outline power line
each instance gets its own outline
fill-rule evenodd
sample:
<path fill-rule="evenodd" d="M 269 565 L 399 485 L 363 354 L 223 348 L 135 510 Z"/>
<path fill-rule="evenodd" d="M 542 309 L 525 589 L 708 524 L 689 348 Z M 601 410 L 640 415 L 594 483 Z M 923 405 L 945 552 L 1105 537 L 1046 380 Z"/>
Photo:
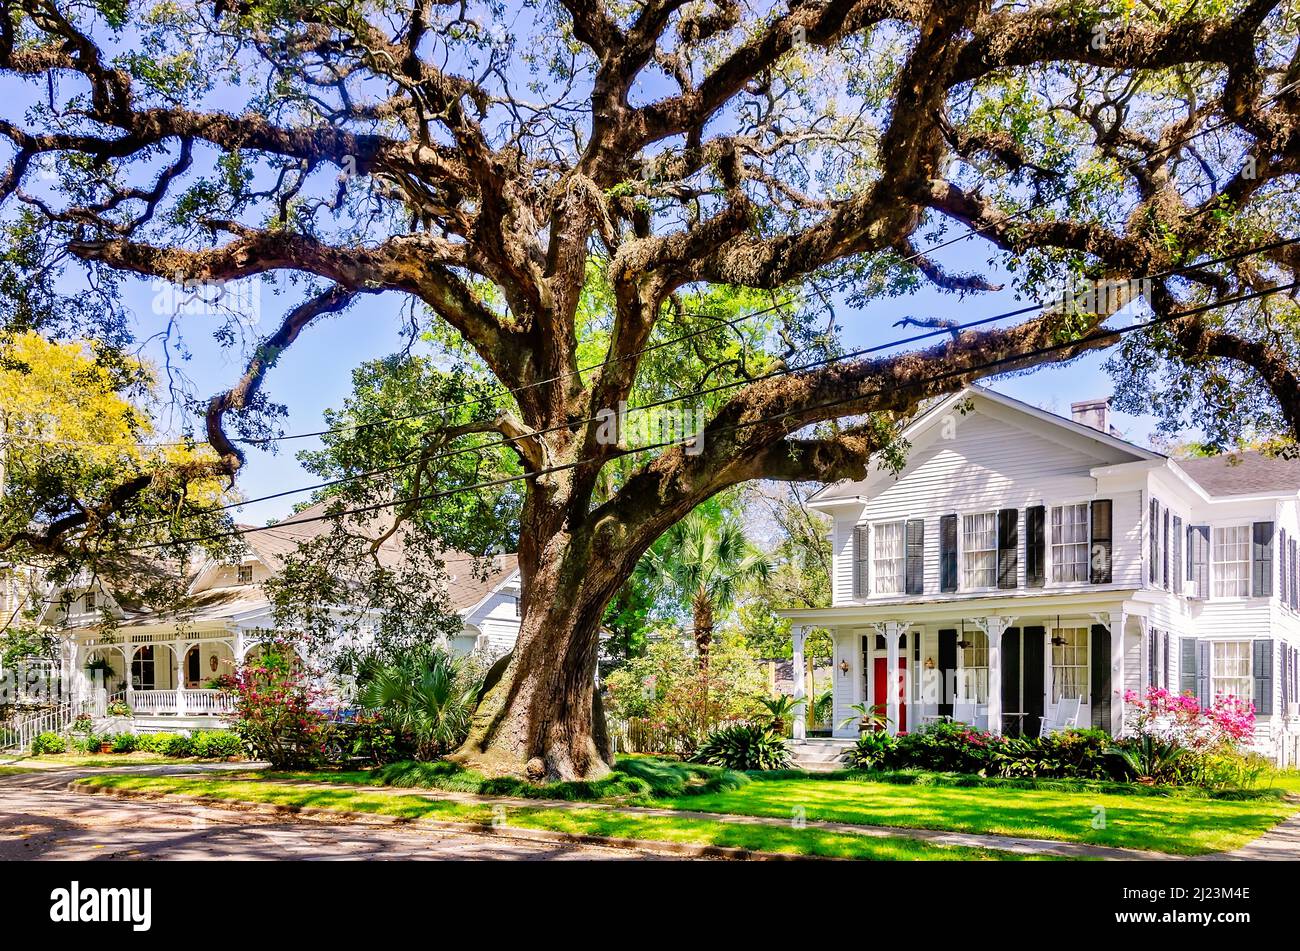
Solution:
<path fill-rule="evenodd" d="M 956 334 L 965 330 L 1040 310 L 1044 305 L 1036 304 L 950 326 L 940 327 L 891 341 L 763 374 L 756 377 L 732 381 L 711 387 L 626 408 L 627 413 L 646 411 L 697 397 L 746 386 L 774 378 L 801 372 L 940 336 Z M 462 447 L 408 462 L 397 463 L 311 485 L 285 490 L 268 495 L 234 502 L 196 513 L 184 514 L 180 518 L 191 518 L 217 511 L 223 511 L 387 474 L 409 468 L 414 465 L 497 448 L 509 447 L 521 440 L 601 421 L 604 417 L 599 414 L 523 433 L 483 445 Z M 1140 282 L 1160 279 L 1188 270 L 1197 270 L 1259 254 L 1299 242 L 1300 237 L 1281 240 L 1207 261 L 1179 266 L 1133 279 Z M 174 519 L 159 519 L 140 525 L 144 527 L 171 523 Z"/>
<path fill-rule="evenodd" d="M 513 476 L 503 477 L 481 483 L 391 500 L 306 518 L 162 542 L 149 543 L 122 549 L 123 553 L 180 545 L 189 545 L 246 535 L 348 516 L 366 514 L 402 505 L 432 501 L 454 495 L 491 488 L 570 470 L 589 463 L 601 461 L 597 456 Z M 1237 296 L 1120 328 L 1099 330 L 1089 335 L 968 367 L 951 369 L 917 382 L 931 383 L 955 376 L 965 376 L 995 367 L 1015 363 L 1109 337 L 1120 337 L 1139 330 L 1228 306 L 1300 288 L 1298 282 Z M 888 390 L 875 390 L 812 406 L 802 406 L 773 416 L 717 427 L 712 434 L 739 430 L 777 421 L 791 416 L 861 401 L 870 397 L 885 394 Z M 700 435 L 621 450 L 612 459 L 692 443 Z"/>

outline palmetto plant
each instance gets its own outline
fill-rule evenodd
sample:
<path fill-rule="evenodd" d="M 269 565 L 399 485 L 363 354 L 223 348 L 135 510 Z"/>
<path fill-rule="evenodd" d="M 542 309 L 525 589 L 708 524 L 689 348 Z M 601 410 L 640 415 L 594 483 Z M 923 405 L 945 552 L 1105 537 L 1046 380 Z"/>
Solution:
<path fill-rule="evenodd" d="M 797 709 L 805 705 L 805 700 L 796 700 L 790 695 L 782 694 L 775 697 L 761 698 L 759 702 L 767 711 L 771 719 L 770 729 L 779 734 L 784 733 L 786 723 L 794 716 Z"/>
<path fill-rule="evenodd" d="M 698 509 L 668 530 L 661 545 L 646 554 L 647 579 L 655 593 L 675 599 L 691 611 L 700 666 L 706 667 L 717 616 L 729 611 L 742 587 L 765 579 L 770 571 L 767 559 L 746 537 L 740 524 L 729 518 L 718 521 Z"/>
<path fill-rule="evenodd" d="M 417 759 L 430 759 L 457 747 L 466 737 L 479 685 L 465 679 L 458 663 L 444 651 L 433 649 L 416 649 L 384 662 L 372 662 L 359 671 L 357 701 L 362 708 L 381 717 L 395 731 L 410 738 L 414 742 Z"/>
<path fill-rule="evenodd" d="M 849 708 L 856 715 L 845 718 L 839 725 L 841 729 L 856 722 L 861 732 L 881 730 L 887 728 L 892 721 L 884 714 L 882 705 L 871 705 L 864 703 L 851 704 Z"/>

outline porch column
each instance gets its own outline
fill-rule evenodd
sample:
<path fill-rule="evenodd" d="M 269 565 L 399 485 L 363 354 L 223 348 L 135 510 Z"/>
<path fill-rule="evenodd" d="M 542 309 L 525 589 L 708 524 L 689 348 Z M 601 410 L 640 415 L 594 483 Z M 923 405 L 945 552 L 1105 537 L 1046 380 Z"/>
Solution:
<path fill-rule="evenodd" d="M 891 735 L 897 735 L 900 716 L 900 696 L 901 690 L 899 660 L 899 644 L 901 632 L 898 621 L 888 621 L 884 624 L 887 654 L 886 692 L 887 704 L 886 714 L 889 720 L 888 730 Z"/>
<path fill-rule="evenodd" d="M 795 712 L 793 718 L 793 739 L 802 741 L 806 736 L 806 692 L 805 685 L 804 652 L 806 630 L 805 626 L 794 626 L 792 630 L 792 663 L 793 695 L 795 702 Z M 805 705 L 801 706 L 799 701 L 804 701 Z"/>
<path fill-rule="evenodd" d="M 1007 624 L 1006 619 L 1001 617 L 987 617 L 983 619 L 983 625 L 988 641 L 988 692 L 987 715 L 989 731 L 996 735 L 1001 735 L 1003 730 L 1002 717 L 1002 701 L 1001 639 Z"/>
<path fill-rule="evenodd" d="M 174 679 L 176 702 L 176 716 L 180 717 L 186 715 L 186 708 L 184 682 L 184 659 L 181 642 L 172 642 L 172 649 L 175 673 Z"/>
<path fill-rule="evenodd" d="M 126 684 L 125 697 L 127 703 L 134 712 L 135 706 L 133 671 L 134 654 L 137 648 L 133 645 L 128 648 L 124 646 L 120 651 L 124 659 L 124 679 Z M 113 692 L 110 688 L 109 693 Z"/>
<path fill-rule="evenodd" d="M 1108 625 L 1111 636 L 1111 734 L 1116 737 L 1122 732 L 1124 720 L 1123 700 L 1124 696 L 1124 679 L 1125 657 L 1124 639 L 1126 627 L 1127 615 L 1122 608 L 1108 613 Z"/>

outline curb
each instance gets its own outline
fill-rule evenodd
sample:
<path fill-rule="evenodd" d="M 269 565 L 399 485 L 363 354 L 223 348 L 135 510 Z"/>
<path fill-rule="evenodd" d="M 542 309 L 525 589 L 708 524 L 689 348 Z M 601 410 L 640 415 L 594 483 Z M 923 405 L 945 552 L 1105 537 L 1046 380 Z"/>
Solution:
<path fill-rule="evenodd" d="M 277 818 L 293 817 L 321 821 L 333 820 L 380 826 L 405 826 L 423 829 L 486 835 L 507 839 L 555 844 L 591 845 L 645 852 L 661 853 L 682 858 L 707 858 L 737 861 L 841 861 L 832 857 L 765 852 L 722 846 L 704 846 L 656 840 L 603 836 L 493 825 L 489 823 L 470 823 L 420 818 L 415 819 L 346 810 L 252 802 L 179 794 L 165 794 L 82 785 L 75 779 L 65 787 L 73 794 L 133 800 L 182 802 L 235 812 L 242 812 Z"/>

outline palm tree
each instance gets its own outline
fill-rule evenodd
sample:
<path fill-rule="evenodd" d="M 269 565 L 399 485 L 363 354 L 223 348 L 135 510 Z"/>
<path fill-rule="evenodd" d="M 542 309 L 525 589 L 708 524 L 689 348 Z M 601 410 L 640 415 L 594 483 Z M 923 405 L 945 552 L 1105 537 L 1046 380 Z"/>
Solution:
<path fill-rule="evenodd" d="M 414 741 L 417 759 L 428 760 L 458 746 L 467 734 L 478 688 L 477 684 L 467 681 L 458 663 L 447 652 L 432 648 L 417 648 L 384 662 L 365 663 L 359 673 L 358 706 L 381 717 L 395 731 L 410 737 Z"/>
<path fill-rule="evenodd" d="M 698 509 L 668 530 L 661 543 L 647 554 L 649 580 L 654 589 L 688 607 L 692 615 L 700 669 L 707 668 L 710 648 L 717 617 L 730 609 L 738 593 L 744 586 L 768 578 L 769 566 L 765 556 L 746 537 L 740 524 L 727 516 L 717 521 Z"/>

